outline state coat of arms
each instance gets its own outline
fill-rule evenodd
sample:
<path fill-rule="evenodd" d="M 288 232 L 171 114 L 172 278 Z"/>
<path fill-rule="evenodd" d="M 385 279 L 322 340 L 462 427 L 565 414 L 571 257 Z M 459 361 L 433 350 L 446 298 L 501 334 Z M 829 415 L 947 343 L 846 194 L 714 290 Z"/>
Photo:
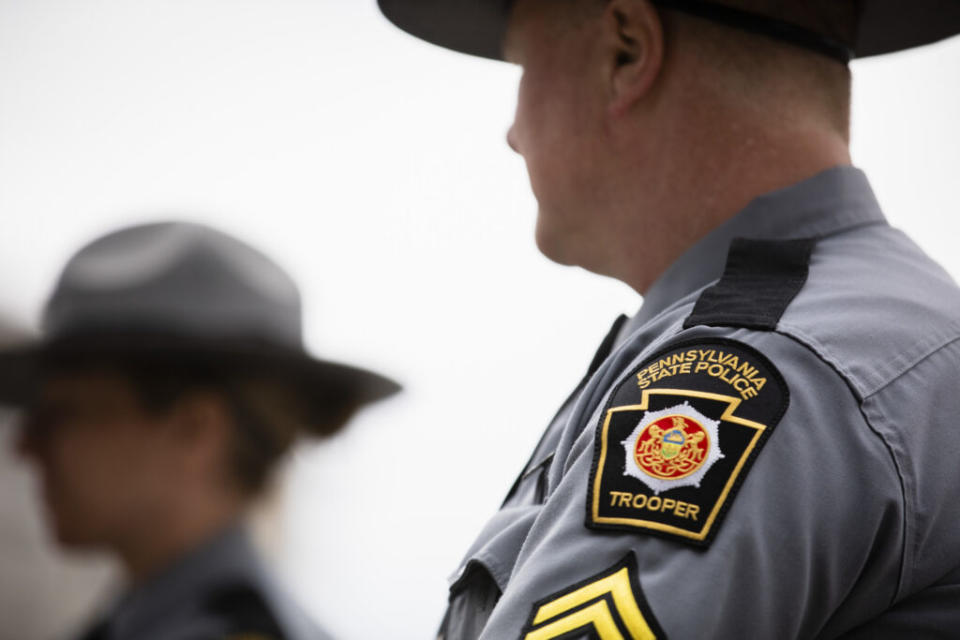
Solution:
<path fill-rule="evenodd" d="M 624 473 L 643 482 L 656 494 L 682 486 L 698 486 L 703 477 L 715 462 L 724 457 L 719 447 L 718 428 L 719 422 L 706 417 L 687 402 L 657 411 L 648 411 L 630 435 L 622 441 L 626 453 Z"/>

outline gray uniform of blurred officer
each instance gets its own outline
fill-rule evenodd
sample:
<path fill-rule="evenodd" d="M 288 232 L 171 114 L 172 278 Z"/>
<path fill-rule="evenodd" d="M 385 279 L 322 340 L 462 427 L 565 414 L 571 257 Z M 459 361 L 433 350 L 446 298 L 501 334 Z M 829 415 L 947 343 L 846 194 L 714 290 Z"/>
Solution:
<path fill-rule="evenodd" d="M 849 59 L 930 43 L 960 32 L 960 3 L 935 1 L 609 0 L 379 0 L 384 14 L 403 29 L 439 45 L 523 65 L 518 107 L 507 141 L 524 157 L 538 204 L 537 243 L 549 258 L 623 280 L 645 297 L 636 317 L 616 323 L 583 380 L 553 420 L 501 508 L 483 529 L 454 576 L 441 638 L 507 639 L 960 638 L 960 393 L 960 292 L 948 275 L 884 219 L 864 175 L 849 164 Z"/>
<path fill-rule="evenodd" d="M 182 222 L 131 227 L 102 237 L 80 250 L 68 263 L 44 312 L 42 341 L 0 353 L 0 401 L 25 408 L 19 450 L 38 465 L 53 532 L 62 545 L 73 548 L 104 548 L 116 554 L 129 574 L 130 587 L 104 619 L 81 637 L 85 640 L 327 639 L 277 587 L 254 551 L 240 522 L 280 459 L 300 435 L 326 436 L 342 428 L 356 408 L 396 392 L 396 383 L 368 371 L 312 358 L 302 347 L 300 298 L 295 283 L 276 264 L 253 248 L 213 229 Z"/>

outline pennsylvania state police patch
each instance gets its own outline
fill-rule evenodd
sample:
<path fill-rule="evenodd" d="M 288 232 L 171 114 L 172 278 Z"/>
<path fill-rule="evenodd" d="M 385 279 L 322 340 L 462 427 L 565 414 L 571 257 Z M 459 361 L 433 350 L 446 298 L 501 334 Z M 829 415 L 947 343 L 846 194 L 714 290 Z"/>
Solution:
<path fill-rule="evenodd" d="M 724 339 L 703 339 L 674 345 L 644 361 L 614 391 L 598 425 L 587 505 L 586 525 L 592 529 L 642 531 L 700 546 L 708 546 L 757 455 L 787 409 L 790 394 L 781 375 L 763 355 L 743 343 Z"/>

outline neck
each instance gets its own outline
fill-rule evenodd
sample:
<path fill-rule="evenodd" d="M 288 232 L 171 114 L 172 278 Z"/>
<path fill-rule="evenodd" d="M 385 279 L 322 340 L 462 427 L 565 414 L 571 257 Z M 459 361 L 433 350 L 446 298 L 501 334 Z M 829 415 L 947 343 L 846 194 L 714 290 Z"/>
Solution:
<path fill-rule="evenodd" d="M 627 242 L 609 255 L 616 261 L 608 265 L 605 273 L 625 282 L 642 295 L 673 261 L 713 229 L 734 216 L 758 196 L 795 184 L 832 167 L 850 164 L 847 139 L 827 128 L 801 122 L 758 124 L 751 113 L 737 119 L 734 114 L 715 111 L 707 115 L 702 113 L 674 113 L 673 127 L 665 127 L 654 148 L 630 168 L 634 174 L 621 180 L 626 194 L 616 199 L 625 207 L 618 217 L 626 222 L 620 237 Z M 637 251 L 636 238 L 643 238 L 643 251 Z M 651 176 L 649 180 L 637 180 L 636 175 Z M 643 211 L 637 212 L 637 203 L 642 203 Z"/>
<path fill-rule="evenodd" d="M 153 518 L 137 531 L 131 532 L 114 546 L 131 582 L 136 584 L 161 570 L 237 521 L 242 513 L 238 503 L 225 505 L 219 504 L 197 510 L 179 509 L 163 518 Z"/>

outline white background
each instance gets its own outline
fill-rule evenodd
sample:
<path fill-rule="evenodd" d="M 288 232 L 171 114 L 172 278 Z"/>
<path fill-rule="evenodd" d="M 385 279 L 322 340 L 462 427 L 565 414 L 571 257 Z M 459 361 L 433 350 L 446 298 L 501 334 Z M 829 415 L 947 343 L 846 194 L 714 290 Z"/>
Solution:
<path fill-rule="evenodd" d="M 316 353 L 376 368 L 405 382 L 407 393 L 362 415 L 349 432 L 333 441 L 298 451 L 291 472 L 280 566 L 299 600 L 330 629 L 346 638 L 431 638 L 444 608 L 446 576 L 510 485 L 553 410 L 579 378 L 615 314 L 635 311 L 640 299 L 622 284 L 551 264 L 537 252 L 532 239 L 535 208 L 522 163 L 505 145 L 519 71 L 509 65 L 461 56 L 419 42 L 389 26 L 370 0 L 0 0 L 0 313 L 33 322 L 63 260 L 82 243 L 119 225 L 170 217 L 203 221 L 243 237 L 272 255 L 300 281 L 306 304 L 307 342 Z M 868 172 L 890 219 L 959 276 L 960 40 L 912 53 L 855 63 L 854 161 Z"/>

